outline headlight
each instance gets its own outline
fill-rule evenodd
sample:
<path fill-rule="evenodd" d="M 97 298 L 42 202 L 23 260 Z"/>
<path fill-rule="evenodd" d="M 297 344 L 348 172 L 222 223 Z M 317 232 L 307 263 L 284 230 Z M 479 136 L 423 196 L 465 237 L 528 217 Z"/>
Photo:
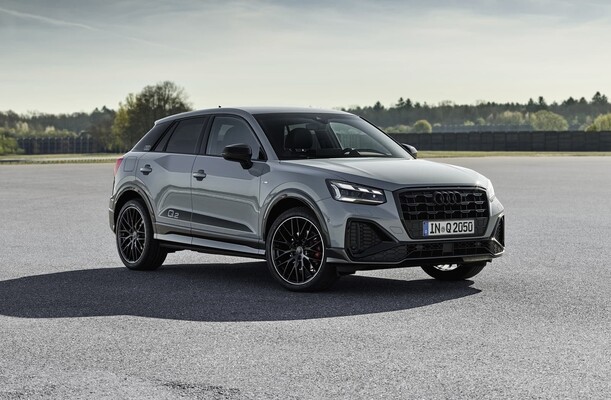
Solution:
<path fill-rule="evenodd" d="M 494 188 L 491 181 L 489 180 L 488 179 L 488 184 L 486 189 L 488 197 L 489 200 L 492 201 L 495 199 L 495 193 Z"/>
<path fill-rule="evenodd" d="M 336 181 L 327 181 L 330 192 L 332 196 L 335 200 L 360 204 L 369 204 L 374 205 L 386 203 L 386 199 L 383 190 L 364 186 L 346 182 Z"/>

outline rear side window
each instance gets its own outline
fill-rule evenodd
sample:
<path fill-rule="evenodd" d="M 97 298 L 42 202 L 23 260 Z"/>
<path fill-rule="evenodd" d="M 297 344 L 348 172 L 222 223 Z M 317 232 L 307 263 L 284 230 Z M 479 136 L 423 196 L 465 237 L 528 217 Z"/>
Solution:
<path fill-rule="evenodd" d="M 193 118 L 189 119 L 183 120 L 178 123 L 167 143 L 165 151 L 169 153 L 195 154 L 198 141 L 205 124 L 206 118 Z"/>
<path fill-rule="evenodd" d="M 153 127 L 134 147 L 131 151 L 144 152 L 150 151 L 155 144 L 164 133 L 165 133 L 171 122 L 165 122 L 154 125 Z"/>

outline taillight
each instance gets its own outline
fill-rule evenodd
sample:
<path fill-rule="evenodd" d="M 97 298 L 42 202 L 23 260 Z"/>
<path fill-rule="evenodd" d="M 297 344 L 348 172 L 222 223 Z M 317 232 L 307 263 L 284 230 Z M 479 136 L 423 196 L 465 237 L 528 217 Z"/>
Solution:
<path fill-rule="evenodd" d="M 114 174 L 116 177 L 117 172 L 119 169 L 123 160 L 123 157 L 121 157 L 117 159 L 114 167 Z"/>

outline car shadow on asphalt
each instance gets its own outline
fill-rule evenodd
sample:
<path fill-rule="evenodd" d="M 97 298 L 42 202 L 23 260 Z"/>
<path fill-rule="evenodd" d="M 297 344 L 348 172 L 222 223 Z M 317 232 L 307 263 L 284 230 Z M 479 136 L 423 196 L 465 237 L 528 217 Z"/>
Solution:
<path fill-rule="evenodd" d="M 358 315 L 403 310 L 430 305 L 479 293 L 481 291 L 471 287 L 473 281 L 441 282 L 432 279 L 420 280 L 399 280 L 356 275 L 343 277 L 329 291 L 314 293 L 294 293 L 281 288 L 269 274 L 264 262 L 247 262 L 233 264 L 169 265 L 153 272 L 131 271 L 123 267 L 80 270 L 24 277 L 0 282 L 0 315 L 27 318 L 59 318 L 128 315 L 156 318 L 197 321 L 273 321 L 310 319 Z"/>

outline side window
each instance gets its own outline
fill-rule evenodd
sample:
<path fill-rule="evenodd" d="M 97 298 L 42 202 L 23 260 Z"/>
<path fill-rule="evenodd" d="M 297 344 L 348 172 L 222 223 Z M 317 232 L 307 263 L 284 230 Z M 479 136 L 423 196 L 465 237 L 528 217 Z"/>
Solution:
<path fill-rule="evenodd" d="M 222 154 L 224 147 L 228 145 L 241 143 L 249 145 L 252 151 L 252 158 L 256 160 L 262 158 L 261 149 L 260 145 L 254 133 L 246 122 L 240 118 L 227 116 L 216 116 L 212 125 L 205 153 L 206 155 L 219 156 Z"/>
<path fill-rule="evenodd" d="M 132 151 L 145 152 L 150 151 L 152 147 L 166 131 L 170 124 L 170 122 L 163 122 L 155 125 L 134 147 Z"/>
<path fill-rule="evenodd" d="M 165 150 L 167 153 L 172 153 L 195 154 L 197 142 L 204 126 L 206 118 L 191 118 L 179 122 L 168 141 Z"/>

